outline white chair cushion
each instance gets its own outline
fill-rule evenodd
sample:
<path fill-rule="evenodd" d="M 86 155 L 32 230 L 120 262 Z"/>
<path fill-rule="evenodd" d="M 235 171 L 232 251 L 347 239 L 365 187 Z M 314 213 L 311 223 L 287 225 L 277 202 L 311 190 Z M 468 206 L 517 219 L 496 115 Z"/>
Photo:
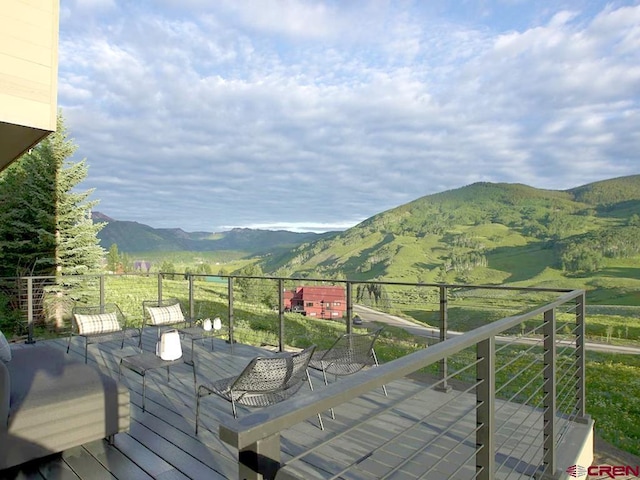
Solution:
<path fill-rule="evenodd" d="M 94 314 L 75 314 L 74 316 L 79 330 L 79 334 L 84 335 L 106 333 L 119 331 L 122 330 L 115 312 L 110 313 Z"/>
<path fill-rule="evenodd" d="M 0 330 L 0 360 L 6 363 L 12 360 L 12 356 L 10 346 L 4 334 Z"/>
<path fill-rule="evenodd" d="M 185 320 L 183 313 L 179 304 L 174 304 L 174 305 L 155 307 L 146 307 L 150 317 L 151 323 L 154 325 L 163 325 L 184 322 Z"/>

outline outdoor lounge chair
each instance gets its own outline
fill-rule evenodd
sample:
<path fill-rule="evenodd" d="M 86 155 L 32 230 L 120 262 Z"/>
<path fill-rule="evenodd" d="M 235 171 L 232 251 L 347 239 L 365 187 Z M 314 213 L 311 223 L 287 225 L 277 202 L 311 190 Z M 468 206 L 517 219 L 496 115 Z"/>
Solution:
<path fill-rule="evenodd" d="M 281 353 L 267 357 L 257 357 L 252 360 L 239 375 L 221 379 L 208 384 L 200 384 L 197 389 L 196 396 L 196 423 L 195 432 L 197 436 L 199 423 L 200 403 L 202 398 L 211 394 L 215 394 L 230 402 L 234 418 L 237 418 L 237 404 L 249 407 L 264 407 L 278 403 L 292 397 L 300 388 L 305 381 L 313 391 L 307 368 L 316 346 L 313 345 L 300 352 L 296 353 Z M 320 414 L 318 414 L 321 429 L 324 429 Z"/>
<path fill-rule="evenodd" d="M 194 341 L 206 338 L 211 338 L 211 350 L 213 350 L 213 337 L 224 335 L 221 333 L 222 327 L 220 318 L 215 318 L 212 326 L 212 330 L 207 331 L 201 326 L 197 326 L 193 320 L 185 316 L 183 309 L 178 299 L 174 298 L 159 300 L 149 300 L 143 301 L 143 325 L 157 328 L 157 338 L 160 338 L 161 329 L 165 327 L 177 329 L 182 336 L 187 336 L 191 338 L 191 358 L 193 361 Z"/>
<path fill-rule="evenodd" d="M 308 367 L 322 372 L 325 385 L 328 385 L 327 375 L 332 374 L 337 381 L 337 376 L 345 376 L 354 374 L 366 368 L 379 365 L 374 347 L 376 341 L 383 329 L 383 327 L 374 331 L 363 334 L 345 334 L 339 337 L 328 350 L 317 351 L 313 354 Z M 382 385 L 383 391 L 386 397 L 387 395 L 386 387 Z M 331 409 L 332 418 L 335 418 L 333 409 Z"/>
<path fill-rule="evenodd" d="M 107 303 L 107 304 L 94 306 L 80 305 L 76 305 L 72 310 L 72 328 L 68 339 L 67 354 L 69 351 L 72 337 L 76 335 L 84 338 L 85 342 L 85 363 L 87 363 L 88 349 L 89 344 L 119 340 L 123 349 L 126 337 L 141 336 L 141 330 L 137 328 L 128 326 L 125 316 L 117 305 L 113 303 Z"/>
<path fill-rule="evenodd" d="M 180 329 L 187 328 L 192 326 L 192 321 L 185 316 L 181 305 L 178 299 L 173 298 L 158 300 L 146 300 L 142 302 L 143 310 L 143 328 L 147 326 L 156 327 L 158 340 L 160 337 L 161 329 L 164 327 Z"/>

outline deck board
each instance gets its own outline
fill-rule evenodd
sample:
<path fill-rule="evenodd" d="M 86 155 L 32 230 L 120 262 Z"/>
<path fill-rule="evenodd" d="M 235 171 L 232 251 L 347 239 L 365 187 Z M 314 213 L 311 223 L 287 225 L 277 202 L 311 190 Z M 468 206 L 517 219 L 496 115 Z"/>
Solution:
<path fill-rule="evenodd" d="M 281 433 L 282 461 L 293 478 L 328 478 L 337 474 L 346 479 L 378 479 L 387 474 L 394 479 L 420 478 L 429 469 L 428 478 L 444 478 L 455 473 L 455 478 L 473 478 L 475 462 L 459 470 L 457 460 L 474 453 L 475 396 L 459 392 L 439 392 L 408 378 L 387 385 L 388 396 L 378 389 L 335 408 L 336 419 L 332 419 L 327 411 L 322 414 L 326 430 L 320 430 L 315 416 Z M 147 373 L 146 411 L 142 412 L 142 377 L 124 368 L 120 380 L 130 390 L 131 424 L 129 432 L 116 435 L 113 445 L 103 440 L 70 449 L 63 453 L 32 462 L 12 471 L 13 478 L 34 480 L 137 479 L 183 480 L 188 479 L 233 479 L 238 477 L 237 450 L 218 439 L 219 424 L 232 418 L 230 404 L 213 394 L 202 399 L 200 433 L 195 436 L 195 399 L 192 368 L 182 363 L 171 368 L 168 382 L 165 369 Z M 195 342 L 194 354 L 198 384 L 238 374 L 254 356 L 273 354 L 264 349 L 238 344 L 233 348 L 222 339 L 215 338 L 213 351 L 210 342 Z M 497 419 L 501 437 L 509 444 L 500 451 L 496 460 L 511 464 L 523 460 L 519 470 L 526 473 L 541 454 L 530 453 L 539 442 L 537 427 L 527 431 L 520 427 L 527 412 L 502 405 Z M 137 339 L 129 340 L 123 350 L 117 342 L 89 346 L 88 363 L 114 378 L 119 378 L 119 359 L 137 352 Z M 73 338 L 69 354 L 84 362 L 84 346 L 80 338 Z M 153 351 L 156 332 L 147 328 L 143 335 L 143 349 Z M 319 371 L 310 371 L 315 391 L 325 387 Z M 64 352 L 67 347 L 67 339 L 45 341 Z M 186 340 L 183 344 L 185 358 L 191 358 L 191 342 Z M 314 395 L 306 386 L 297 395 Z M 539 422 L 539 413 L 534 413 L 529 423 Z M 240 407 L 239 416 L 247 415 L 250 410 Z M 426 443 L 435 438 L 439 440 L 425 449 Z M 425 411 L 433 412 L 428 420 L 424 420 Z"/>
<path fill-rule="evenodd" d="M 104 467 L 97 458 L 92 455 L 84 446 L 78 446 L 67 450 L 62 453 L 62 458 L 67 465 L 81 478 L 93 478 L 96 480 L 112 480 L 116 477 L 109 472 L 109 470 Z"/>

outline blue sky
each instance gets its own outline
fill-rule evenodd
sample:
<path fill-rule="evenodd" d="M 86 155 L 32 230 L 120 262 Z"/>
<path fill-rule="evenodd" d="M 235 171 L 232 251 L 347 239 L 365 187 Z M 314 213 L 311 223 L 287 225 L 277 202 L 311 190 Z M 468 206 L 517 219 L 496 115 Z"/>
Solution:
<path fill-rule="evenodd" d="M 95 188 L 98 210 L 118 220 L 133 220 L 156 227 L 178 227 L 188 231 L 222 231 L 235 227 L 320 231 L 348 228 L 373 215 L 424 196 L 481 181 L 519 183 L 547 189 L 567 189 L 603 179 L 640 173 L 640 3 L 636 1 L 453 1 L 144 0 L 61 0 L 58 97 L 70 136 L 79 147 L 74 160 L 86 158 L 90 173 L 82 188 Z"/>

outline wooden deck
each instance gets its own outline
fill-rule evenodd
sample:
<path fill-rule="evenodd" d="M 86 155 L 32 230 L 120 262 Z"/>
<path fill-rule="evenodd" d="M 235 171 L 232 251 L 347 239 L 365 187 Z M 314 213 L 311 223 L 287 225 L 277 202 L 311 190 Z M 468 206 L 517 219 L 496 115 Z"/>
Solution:
<path fill-rule="evenodd" d="M 387 386 L 389 396 L 385 397 L 381 390 L 370 393 L 336 408 L 336 419 L 332 420 L 328 413 L 323 414 L 326 430 L 320 430 L 315 417 L 282 432 L 281 441 L 285 469 L 305 478 L 379 479 L 384 478 L 473 478 L 475 474 L 475 396 L 464 392 L 438 392 L 412 380 L 404 379 Z M 124 370 L 121 380 L 129 387 L 131 398 L 131 425 L 129 433 L 117 434 L 113 446 L 104 441 L 96 441 L 11 470 L 0 472 L 0 478 L 68 480 L 87 479 L 238 479 L 237 452 L 218 438 L 219 422 L 232 418 L 230 404 L 213 395 L 202 399 L 200 433 L 195 437 L 195 399 L 191 366 L 183 364 L 171 368 L 170 382 L 164 369 L 147 374 L 146 412 L 142 412 L 142 383 L 140 375 Z M 518 409 L 504 403 L 496 415 L 501 421 L 499 436 L 505 444 L 497 457 L 498 464 L 503 461 L 509 473 L 499 478 L 529 478 L 541 458 L 541 436 L 538 428 L 540 411 Z M 213 352 L 208 342 L 195 344 L 195 354 L 198 382 L 238 374 L 253 356 L 271 353 L 259 348 L 236 344 L 233 349 L 221 339 L 215 339 Z M 133 345 L 121 349 L 113 343 L 89 346 L 89 362 L 115 378 L 120 357 L 136 353 Z M 71 354 L 83 361 L 84 351 L 79 339 L 74 338 Z M 144 348 L 149 351 L 154 347 L 155 334 L 149 331 L 144 334 Z M 66 338 L 46 342 L 65 351 Z M 320 377 L 312 373 L 314 389 L 324 388 Z M 189 342 L 183 342 L 186 357 L 190 356 Z M 313 395 L 308 389 L 304 388 L 297 395 Z M 239 416 L 247 415 L 249 411 L 240 407 Z"/>

